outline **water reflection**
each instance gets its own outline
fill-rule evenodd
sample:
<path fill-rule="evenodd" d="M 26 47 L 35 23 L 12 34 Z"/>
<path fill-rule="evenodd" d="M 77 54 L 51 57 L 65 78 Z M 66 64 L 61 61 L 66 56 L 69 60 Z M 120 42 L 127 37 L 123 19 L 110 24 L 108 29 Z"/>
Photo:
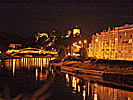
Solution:
<path fill-rule="evenodd" d="M 14 76 L 15 71 L 15 67 L 16 63 L 15 65 L 16 59 L 13 59 L 13 78 Z"/>
<path fill-rule="evenodd" d="M 83 100 L 85 100 L 86 92 L 87 91 L 83 90 L 83 95 L 82 93 L 83 97 Z"/>
<path fill-rule="evenodd" d="M 94 85 L 94 100 L 98 100 L 97 87 L 98 86 L 96 82 Z"/>
<path fill-rule="evenodd" d="M 71 93 L 75 93 L 77 94 L 81 93 L 83 99 L 81 100 L 132 100 L 133 98 L 133 92 L 120 89 L 112 88 L 113 87 L 108 87 L 101 85 L 100 85 L 97 83 L 92 83 L 88 81 L 85 81 L 73 75 L 66 74 L 65 76 L 67 85 L 68 87 L 68 83 L 70 87 L 71 85 L 73 89 L 73 92 Z M 71 79 L 73 80 L 70 80 Z"/>
<path fill-rule="evenodd" d="M 77 82 L 74 76 L 73 75 L 72 85 L 73 89 L 73 93 L 77 93 L 75 92 L 76 90 L 76 86 Z"/>
<path fill-rule="evenodd" d="M 49 65 L 50 58 L 22 58 L 20 59 L 9 59 L 5 62 L 5 66 L 10 70 L 12 70 L 13 76 L 15 75 L 15 70 L 22 68 L 27 68 L 25 69 L 29 70 L 35 67 L 37 68 L 41 68 L 41 70 L 40 75 L 41 75 L 43 67 L 45 67 Z M 37 74 L 37 71 L 36 72 Z"/>
<path fill-rule="evenodd" d="M 45 71 L 45 76 L 43 73 L 43 68 L 47 67 L 49 64 L 50 58 L 23 58 L 19 59 L 10 59 L 6 60 L 5 65 L 8 70 L 12 70 L 12 73 L 13 79 L 17 70 L 24 69 L 31 70 L 35 68 L 36 80 L 38 79 L 43 80 L 47 77 L 48 71 Z"/>
<path fill-rule="evenodd" d="M 3 68 L 4 66 L 6 71 L 1 74 L 1 77 L 4 78 L 1 83 L 3 83 L 3 84 L 0 85 L 0 95 L 1 97 L 7 94 L 5 97 L 6 98 L 10 97 L 10 93 L 11 93 L 13 94 L 11 96 L 17 95 L 15 94 L 18 93 L 18 89 L 21 92 L 25 91 L 24 90 L 29 92 L 33 90 L 36 86 L 37 83 L 39 83 L 39 85 L 45 81 L 47 81 L 50 76 L 51 81 L 52 80 L 56 80 L 53 78 L 59 78 L 54 82 L 55 86 L 52 91 L 58 92 L 57 93 L 57 98 L 58 98 L 59 93 L 63 96 L 66 98 L 69 97 L 70 93 L 76 97 L 76 95 L 78 99 L 69 99 L 72 100 L 132 100 L 133 98 L 133 92 L 123 90 L 110 87 L 103 86 L 96 83 L 92 83 L 88 80 L 89 81 L 86 81 L 73 75 L 67 73 L 66 75 L 65 73 L 64 79 L 60 78 L 59 76 L 55 74 L 55 70 L 51 67 L 50 66 L 50 71 L 46 70 L 46 69 L 49 64 L 49 60 L 51 59 L 41 58 L 23 58 L 21 59 L 11 59 L 7 60 L 3 66 Z M 60 82 L 61 81 L 60 85 L 57 88 L 58 82 Z M 7 80 L 7 76 L 9 81 L 3 81 L 4 79 L 6 80 Z M 14 77 L 9 78 L 11 73 L 12 76 Z M 72 88 L 72 91 L 69 91 L 70 87 Z M 2 90 L 4 86 L 4 92 L 2 95 L 3 90 Z M 65 84 L 67 88 L 65 89 L 64 89 Z M 51 100 L 59 100 L 57 99 L 50 99 Z M 11 92 L 11 88 L 13 91 Z M 56 90 L 60 90 L 59 92 Z M 62 92 L 65 94 L 61 94 Z M 7 83 L 5 84 L 3 82 Z M 63 83 L 64 81 L 64 84 L 61 84 Z M 52 94 L 55 95 L 55 93 Z M 60 80 L 63 80 L 63 82 L 62 81 Z M 66 94 L 68 93 L 69 95 Z M 60 89 L 61 87 L 61 91 Z"/>
<path fill-rule="evenodd" d="M 37 84 L 39 84 L 39 86 L 45 81 L 47 81 L 49 77 L 49 71 L 47 69 L 49 64 L 50 58 L 23 58 L 19 59 L 7 59 L 4 63 L 3 68 L 1 68 L 0 79 L 0 97 L 5 98 L 10 98 L 14 97 L 19 93 L 23 92 L 24 91 L 29 92 L 33 90 L 37 87 Z"/>
<path fill-rule="evenodd" d="M 49 75 L 48 70 L 42 71 L 42 69 L 38 68 L 36 68 L 36 81 L 40 80 L 38 81 L 46 80 L 48 77 L 48 73 Z"/>

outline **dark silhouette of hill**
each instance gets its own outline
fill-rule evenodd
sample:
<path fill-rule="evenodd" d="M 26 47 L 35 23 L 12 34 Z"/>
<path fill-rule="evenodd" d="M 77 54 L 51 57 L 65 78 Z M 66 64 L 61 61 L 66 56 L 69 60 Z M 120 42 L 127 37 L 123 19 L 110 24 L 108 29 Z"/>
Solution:
<path fill-rule="evenodd" d="M 32 36 L 31 36 L 27 38 L 23 41 L 23 47 L 36 47 L 36 42 L 35 41 L 36 39 L 34 35 Z"/>
<path fill-rule="evenodd" d="M 25 38 L 18 35 L 12 33 L 0 32 L 0 50 L 2 51 L 6 51 L 11 43 L 18 43 L 24 45 L 25 43 Z"/>

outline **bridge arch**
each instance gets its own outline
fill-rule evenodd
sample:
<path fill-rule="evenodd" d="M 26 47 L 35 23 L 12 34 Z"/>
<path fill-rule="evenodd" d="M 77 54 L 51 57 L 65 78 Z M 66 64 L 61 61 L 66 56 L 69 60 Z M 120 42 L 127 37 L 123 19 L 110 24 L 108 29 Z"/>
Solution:
<path fill-rule="evenodd" d="M 31 53 L 42 54 L 40 53 L 45 54 L 51 54 L 58 55 L 58 52 L 49 51 L 41 50 L 43 49 L 33 48 L 24 48 L 22 49 L 21 49 L 17 52 L 12 54 L 12 56 L 15 56 L 17 54 L 21 54 L 25 53 L 28 54 L 30 53 L 33 54 Z"/>

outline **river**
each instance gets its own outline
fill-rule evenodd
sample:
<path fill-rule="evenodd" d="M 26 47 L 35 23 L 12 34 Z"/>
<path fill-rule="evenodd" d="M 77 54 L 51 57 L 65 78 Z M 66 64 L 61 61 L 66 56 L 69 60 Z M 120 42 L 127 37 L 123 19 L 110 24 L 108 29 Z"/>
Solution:
<path fill-rule="evenodd" d="M 3 62 L 1 62 L 2 64 L 0 68 L 1 71 L 0 76 L 0 100 L 133 100 L 133 93 L 132 91 L 127 89 L 125 90 L 112 86 L 108 86 L 94 82 L 89 81 L 89 79 L 85 80 L 81 77 L 80 78 L 74 75 L 75 74 L 66 73 L 68 72 L 63 73 L 57 70 L 52 69 L 49 65 L 49 60 L 50 62 L 51 58 L 22 58 L 20 59 L 8 59 Z"/>

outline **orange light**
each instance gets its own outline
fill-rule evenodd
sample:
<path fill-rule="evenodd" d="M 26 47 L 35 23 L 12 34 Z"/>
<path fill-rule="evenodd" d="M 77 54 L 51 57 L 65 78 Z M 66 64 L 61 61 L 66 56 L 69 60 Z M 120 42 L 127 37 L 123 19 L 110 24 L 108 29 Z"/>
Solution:
<path fill-rule="evenodd" d="M 86 92 L 87 91 L 83 90 L 83 100 L 85 100 Z"/>
<path fill-rule="evenodd" d="M 14 77 L 15 69 L 15 64 L 16 60 L 14 58 L 13 61 L 13 75 Z"/>
<path fill-rule="evenodd" d="M 98 39 L 94 40 L 97 42 L 98 42 Z"/>
<path fill-rule="evenodd" d="M 88 81 L 88 95 L 89 97 L 90 88 L 89 90 L 90 84 Z"/>
<path fill-rule="evenodd" d="M 80 92 L 80 85 L 78 85 L 78 92 Z"/>
<path fill-rule="evenodd" d="M 73 75 L 73 79 L 72 86 L 74 89 L 72 90 L 76 91 L 76 79 Z"/>
<path fill-rule="evenodd" d="M 87 43 L 87 40 L 84 40 L 84 43 Z"/>
<path fill-rule="evenodd" d="M 37 81 L 38 73 L 38 69 L 36 67 L 36 79 Z"/>
<path fill-rule="evenodd" d="M 83 42 L 79 41 L 79 45 L 80 44 Z"/>

